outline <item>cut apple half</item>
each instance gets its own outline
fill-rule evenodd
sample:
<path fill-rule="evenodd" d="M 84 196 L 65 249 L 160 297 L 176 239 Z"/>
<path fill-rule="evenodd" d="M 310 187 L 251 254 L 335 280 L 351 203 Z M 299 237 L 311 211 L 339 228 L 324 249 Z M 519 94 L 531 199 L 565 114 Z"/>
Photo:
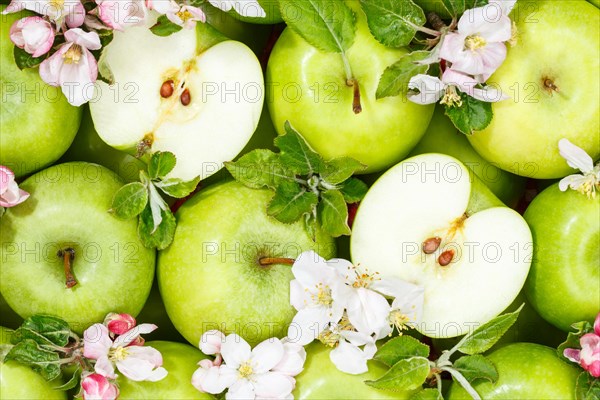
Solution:
<path fill-rule="evenodd" d="M 461 162 L 449 156 L 438 154 L 424 154 L 406 160 L 387 171 L 371 188 L 358 209 L 351 238 L 352 262 L 379 272 L 382 277 L 393 276 L 425 287 L 423 319 L 415 328 L 427 336 L 439 338 L 463 335 L 498 315 L 516 298 L 524 283 L 530 267 L 532 250 L 532 237 L 528 225 L 518 213 L 502 204 Z"/>
<path fill-rule="evenodd" d="M 245 44 L 227 39 L 209 25 L 198 23 L 196 29 L 185 29 L 165 37 L 155 35 L 148 29 L 155 21 L 150 21 L 147 26 L 132 27 L 123 32 L 114 31 L 114 39 L 104 50 L 100 68 L 106 67 L 111 73 L 115 84 L 98 83 L 94 100 L 90 104 L 91 115 L 98 134 L 106 143 L 118 149 L 139 154 L 169 151 L 177 156 L 177 164 L 168 177 L 187 181 L 199 176 L 203 179 L 218 171 L 225 161 L 231 160 L 243 149 L 257 127 L 264 98 L 264 87 L 261 66 L 253 52 Z"/>

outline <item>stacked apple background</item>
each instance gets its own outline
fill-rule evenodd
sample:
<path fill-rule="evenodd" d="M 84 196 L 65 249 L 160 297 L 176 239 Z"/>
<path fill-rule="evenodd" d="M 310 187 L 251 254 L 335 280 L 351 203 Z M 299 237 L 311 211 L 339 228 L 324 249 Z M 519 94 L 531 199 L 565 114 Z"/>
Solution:
<path fill-rule="evenodd" d="M 8 30 L 19 15 L 1 16 L 0 78 L 2 83 L 0 164 L 13 168 L 21 188 L 32 195 L 25 203 L 7 210 L 0 220 L 0 345 L 26 317 L 40 312 L 65 318 L 78 333 L 113 311 L 134 314 L 139 322 L 156 323 L 160 328 L 148 337 L 163 354 L 169 378 L 157 383 L 120 380 L 121 398 L 214 398 L 193 389 L 189 380 L 203 354 L 196 350 L 201 333 L 213 328 L 238 333 L 253 345 L 273 336 L 284 337 L 295 312 L 289 301 L 290 269 L 284 265 L 261 266 L 261 258 L 295 258 L 303 251 L 314 250 L 327 259 L 340 257 L 425 287 L 424 323 L 410 333 L 441 354 L 472 326 L 525 304 L 518 321 L 490 354 L 501 376 L 495 387 L 482 385 L 483 398 L 572 398 L 576 373 L 549 349 L 563 341 L 573 322 L 593 320 L 600 310 L 600 198 L 558 188 L 558 179 L 575 172 L 559 154 L 558 141 L 563 137 L 587 150 L 595 162 L 600 156 L 599 9 L 586 1 L 524 1 L 515 9 L 520 45 L 510 50 L 505 63 L 490 80 L 513 98 L 493 105 L 494 121 L 484 130 L 468 137 L 458 131 L 439 106 L 423 106 L 408 102 L 404 96 L 376 100 L 377 81 L 386 67 L 409 51 L 385 47 L 372 36 L 358 1 L 346 2 L 357 15 L 356 40 L 348 55 L 361 86 L 363 111 L 353 112 L 353 98 L 336 55 L 319 51 L 281 21 L 277 1 L 263 1 L 268 19 L 240 18 L 213 9 L 206 24 L 161 39 L 142 25 L 117 34 L 105 52 L 116 81 L 135 85 L 135 92 L 117 92 L 102 81 L 100 99 L 79 108 L 71 107 L 57 92 L 38 99 L 21 95 L 26 85 L 46 87 L 35 72 L 16 68 Z M 366 166 L 359 177 L 370 187 L 363 201 L 348 214 L 352 235 L 333 238 L 321 228 L 312 238 L 301 221 L 285 224 L 266 214 L 272 193 L 265 189 L 251 189 L 233 180 L 222 164 L 259 148 L 270 148 L 288 120 L 324 158 L 353 157 Z M 153 152 L 170 150 L 179 160 L 167 178 L 201 179 L 196 191 L 185 199 L 165 198 L 178 221 L 172 244 L 164 250 L 147 249 L 138 236 L 137 220 L 120 220 L 109 213 L 114 195 L 123 184 L 136 181 L 149 159 L 137 156 L 141 142 Z M 307 347 L 308 358 L 293 395 L 298 399 L 409 398 L 411 394 L 379 391 L 362 383 L 380 376 L 386 368 L 372 360 L 368 374 L 353 376 L 337 371 L 328 356 L 330 349 L 316 342 Z M 1 365 L 0 398 L 68 398 L 29 370 L 9 362 Z M 65 288 L 65 251 L 76 254 L 71 261 L 76 286 Z M 418 0 L 426 10 L 438 10 L 442 1 Z M 172 81 L 175 95 L 161 96 L 162 84 Z M 432 252 L 422 252 L 423 242 L 440 237 Z M 549 78 L 561 88 L 554 93 L 541 87 Z M 453 384 L 447 398 L 468 398 Z M 181 97 L 191 93 L 189 104 Z"/>

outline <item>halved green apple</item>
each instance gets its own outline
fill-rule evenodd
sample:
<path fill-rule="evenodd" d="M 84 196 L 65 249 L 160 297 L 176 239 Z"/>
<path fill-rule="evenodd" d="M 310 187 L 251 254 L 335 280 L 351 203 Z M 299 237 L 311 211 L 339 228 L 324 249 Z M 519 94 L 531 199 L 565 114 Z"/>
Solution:
<path fill-rule="evenodd" d="M 530 267 L 532 250 L 532 236 L 527 224 L 517 212 L 503 205 L 480 180 L 455 158 L 440 154 L 424 154 L 405 160 L 389 170 L 372 186 L 358 209 L 351 238 L 352 261 L 379 272 L 382 277 L 393 276 L 425 287 L 423 318 L 416 328 L 429 337 L 452 337 L 462 335 L 495 317 L 513 301 L 523 286 Z"/>
<path fill-rule="evenodd" d="M 168 177 L 187 181 L 199 176 L 203 179 L 218 171 L 225 161 L 231 160 L 244 148 L 257 126 L 264 98 L 264 88 L 262 70 L 254 53 L 245 44 L 229 40 L 209 25 L 199 23 L 195 29 L 185 29 L 165 37 L 155 35 L 145 26 L 133 27 L 124 32 L 115 32 L 113 40 L 104 50 L 101 66 L 109 68 L 114 79 L 114 86 L 100 81 L 90 108 L 96 131 L 106 143 L 118 149 L 135 153 L 169 151 L 177 156 L 177 164 Z"/>

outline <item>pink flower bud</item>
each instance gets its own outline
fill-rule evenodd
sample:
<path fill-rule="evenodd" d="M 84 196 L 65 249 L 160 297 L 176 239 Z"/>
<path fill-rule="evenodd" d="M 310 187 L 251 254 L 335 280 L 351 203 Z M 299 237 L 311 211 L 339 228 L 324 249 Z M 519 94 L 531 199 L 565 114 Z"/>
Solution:
<path fill-rule="evenodd" d="M 15 21 L 10 28 L 10 39 L 19 48 L 23 49 L 34 57 L 38 57 L 48 52 L 51 48 L 55 38 L 55 32 L 50 23 L 42 18 L 37 16 L 31 16 Z"/>
<path fill-rule="evenodd" d="M 593 333 L 589 333 L 581 336 L 580 343 L 582 348 L 580 354 L 580 359 L 579 361 L 582 367 L 589 372 L 592 376 L 596 378 L 600 377 L 600 336 Z"/>
<path fill-rule="evenodd" d="M 24 202 L 29 196 L 30 194 L 20 189 L 15 181 L 14 173 L 8 168 L 0 165 L 0 207 L 12 207 Z"/>
<path fill-rule="evenodd" d="M 109 400 L 113 400 L 117 398 L 119 394 L 117 386 L 109 381 L 106 377 L 96 373 L 92 373 L 84 377 L 81 384 L 83 390 L 82 393 L 84 400 L 89 399 Z"/>
<path fill-rule="evenodd" d="M 203 334 L 200 340 L 199 346 L 201 351 L 205 354 L 210 355 L 219 354 L 221 351 L 221 347 L 225 340 L 225 335 L 221 332 L 217 330 L 209 330 Z"/>
<path fill-rule="evenodd" d="M 104 322 L 110 332 L 117 335 L 121 335 L 127 332 L 136 326 L 136 320 L 130 314 L 125 314 L 109 313 L 105 319 Z"/>

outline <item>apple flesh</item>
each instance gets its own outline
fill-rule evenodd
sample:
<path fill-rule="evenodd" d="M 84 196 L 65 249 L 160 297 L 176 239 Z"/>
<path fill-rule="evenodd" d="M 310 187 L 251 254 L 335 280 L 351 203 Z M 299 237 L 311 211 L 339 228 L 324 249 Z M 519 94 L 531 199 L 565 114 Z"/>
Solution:
<path fill-rule="evenodd" d="M 156 349 L 161 352 L 163 360 L 163 367 L 168 371 L 168 375 L 160 381 L 156 382 L 137 382 L 129 380 L 123 376 L 119 376 L 117 380 L 120 392 L 119 399 L 125 400 L 130 399 L 136 399 L 143 400 L 147 399 L 164 400 L 170 400 L 175 399 L 179 400 L 196 399 L 215 399 L 212 395 L 200 392 L 191 384 L 192 376 L 198 367 L 198 362 L 207 357 L 199 350 L 189 345 L 181 343 L 162 341 L 151 341 L 144 344 Z"/>
<path fill-rule="evenodd" d="M 289 27 L 284 31 L 273 48 L 267 68 L 267 101 L 275 127 L 280 134 L 284 134 L 284 124 L 287 119 L 304 137 L 313 148 L 327 159 L 344 156 L 353 157 L 367 166 L 363 173 L 377 172 L 395 164 L 406 156 L 424 134 L 434 109 L 433 105 L 423 106 L 412 103 L 403 96 L 390 97 L 377 100 L 375 96 L 380 77 L 384 70 L 407 53 L 407 49 L 393 49 L 380 44 L 370 33 L 365 16 L 356 2 L 347 2 L 355 11 L 357 22 L 356 39 L 347 54 L 354 76 L 360 87 L 362 112 L 355 114 L 353 110 L 354 90 L 347 85 L 343 61 L 340 54 L 324 53 L 313 47 Z"/>
<path fill-rule="evenodd" d="M 39 374 L 28 367 L 13 361 L 4 362 L 0 361 L 0 392 L 2 399 L 19 400 L 43 399 L 62 400 L 67 400 L 67 395 L 65 391 L 54 390 L 53 387 L 59 387 L 62 383 L 58 379 L 54 381 L 48 382 Z M 0 327 L 0 345 L 10 344 L 10 338 L 12 331 L 4 327 Z"/>
<path fill-rule="evenodd" d="M 558 143 L 561 138 L 566 138 L 583 149 L 594 159 L 600 158 L 600 98 L 599 94 L 600 80 L 600 59 L 597 52 L 588 50 L 600 48 L 600 10 L 585 1 L 538 1 L 524 0 L 517 3 L 510 16 L 517 21 L 518 43 L 513 47 L 509 47 L 506 60 L 488 81 L 513 98 L 493 104 L 494 119 L 487 128 L 468 137 L 475 150 L 483 157 L 501 168 L 519 175 L 541 179 L 560 178 L 570 173 L 571 169 L 559 153 Z"/>
<path fill-rule="evenodd" d="M 456 129 L 448 117 L 444 115 L 444 111 L 442 107 L 437 106 L 429 126 L 424 136 L 410 154 L 417 155 L 427 153 L 440 153 L 449 155 L 456 158 L 471 170 L 482 180 L 499 199 L 509 206 L 515 206 L 524 193 L 526 179 L 503 170 L 481 157 L 470 144 L 466 136 Z"/>
<path fill-rule="evenodd" d="M 115 173 L 101 166 L 88 163 L 73 162 L 54 166 L 33 175 L 22 183 L 21 187 L 32 195 L 27 201 L 6 211 L 0 222 L 1 239 L 0 256 L 0 290 L 10 307 L 23 318 L 36 314 L 51 314 L 66 320 L 74 331 L 80 333 L 92 324 L 103 320 L 108 312 L 119 312 L 137 315 L 142 308 L 151 288 L 154 273 L 155 251 L 144 247 L 137 236 L 137 220 L 119 220 L 109 213 L 114 194 L 124 183 Z M 66 285 L 65 262 L 69 249 L 73 250 L 74 258 L 71 263 L 71 271 L 77 283 L 69 289 Z"/>
<path fill-rule="evenodd" d="M 488 357 L 495 365 L 500 376 L 496 383 L 481 380 L 472 385 L 482 398 L 488 400 L 498 400 L 531 399 L 566 400 L 575 399 L 575 389 L 577 377 L 580 371 L 572 364 L 568 364 L 557 357 L 555 349 L 532 343 L 517 343 L 508 345 L 490 353 Z M 450 387 L 446 398 L 450 400 L 471 399 L 470 395 L 454 381 Z"/>
<path fill-rule="evenodd" d="M 369 372 L 358 375 L 352 375 L 339 371 L 331 361 L 329 355 L 332 349 L 319 342 L 314 342 L 306 347 L 307 357 L 303 372 L 296 377 L 296 387 L 293 392 L 294 398 L 299 400 L 318 399 L 342 400 L 351 399 L 400 399 L 409 399 L 415 391 L 387 391 L 376 389 L 365 384 L 364 380 L 376 380 L 385 374 L 388 369 L 382 364 L 376 361 L 368 361 Z"/>
<path fill-rule="evenodd" d="M 261 266 L 258 261 L 264 257 L 281 257 L 296 258 L 302 251 L 314 250 L 326 259 L 335 255 L 335 245 L 331 238 L 319 231 L 315 243 L 305 232 L 303 223 L 283 224 L 265 214 L 267 205 L 273 195 L 271 191 L 250 189 L 236 182 L 226 182 L 202 190 L 183 205 L 176 214 L 178 224 L 173 243 L 159 254 L 157 274 L 161 295 L 170 319 L 181 334 L 193 345 L 197 344 L 203 332 L 212 329 L 218 329 L 226 333 L 236 332 L 251 344 L 256 344 L 270 337 L 284 337 L 295 313 L 295 309 L 290 305 L 289 284 L 293 277 L 290 266 L 280 264 Z"/>
<path fill-rule="evenodd" d="M 370 189 L 359 207 L 354 223 L 351 244 L 352 262 L 380 273 L 383 278 L 390 275 L 425 287 L 423 321 L 415 328 L 423 334 L 432 337 L 450 337 L 462 335 L 499 314 L 515 299 L 524 284 L 530 266 L 532 247 L 531 233 L 522 217 L 515 211 L 506 207 L 459 161 L 449 156 L 438 154 L 424 154 L 406 160 L 387 171 Z M 437 245 L 425 251 L 426 244 L 437 240 Z"/>
<path fill-rule="evenodd" d="M 598 197 L 590 198 L 576 191 L 570 190 L 562 193 L 556 183 L 537 195 L 527 209 L 524 216 L 531 229 L 535 245 L 535 252 L 531 269 L 525 286 L 527 297 L 542 317 L 555 326 L 565 331 L 570 331 L 570 325 L 576 322 L 587 320 L 592 323 L 600 308 L 600 202 Z"/>
<path fill-rule="evenodd" d="M 114 77 L 114 87 L 102 82 L 97 85 L 96 98 L 90 105 L 94 125 L 100 137 L 110 146 L 133 153 L 171 151 L 177 158 L 177 164 L 167 177 L 189 181 L 199 176 L 203 179 L 222 168 L 223 162 L 231 160 L 243 149 L 257 127 L 264 98 L 264 87 L 261 67 L 254 53 L 242 43 L 229 40 L 209 25 L 199 23 L 195 29 L 185 29 L 166 37 L 155 36 L 146 26 L 132 27 L 123 32 L 115 32 L 113 41 L 103 50 L 104 58 Z"/>
<path fill-rule="evenodd" d="M 9 30 L 13 23 L 19 19 L 34 14 L 25 12 L 20 12 L 1 16 L 0 25 L 0 79 L 2 83 L 2 101 L 0 105 L 1 118 L 0 119 L 0 148 L 0 164 L 11 168 L 19 178 L 41 169 L 55 162 L 68 148 L 76 134 L 80 123 L 81 112 L 79 108 L 71 106 L 63 95 L 60 88 L 47 85 L 40 77 L 37 68 L 20 70 L 15 63 L 13 52 L 14 47 L 9 36 Z M 0 11 L 4 10 L 5 6 L 0 6 Z"/>

